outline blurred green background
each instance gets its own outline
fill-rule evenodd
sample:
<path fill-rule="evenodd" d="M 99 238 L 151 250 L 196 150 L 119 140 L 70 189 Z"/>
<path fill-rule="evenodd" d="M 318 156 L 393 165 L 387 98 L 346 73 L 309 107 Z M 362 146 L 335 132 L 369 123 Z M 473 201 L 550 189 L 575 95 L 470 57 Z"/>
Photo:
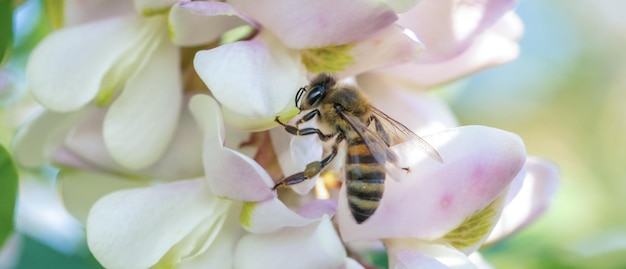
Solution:
<path fill-rule="evenodd" d="M 513 237 L 482 251 L 497 268 L 626 268 L 626 126 L 626 41 L 626 0 L 557 0 L 553 1 L 523 0 L 517 10 L 527 29 L 520 43 L 522 54 L 515 62 L 484 71 L 444 89 L 440 93 L 452 107 L 462 123 L 487 125 L 515 132 L 524 139 L 529 154 L 550 159 L 557 163 L 562 173 L 561 185 L 551 207 L 543 217 Z M 62 213 L 62 206 L 49 201 L 56 199 L 53 183 L 22 171 L 22 182 L 16 224 L 19 233 L 17 245 L 21 246 L 15 268 L 99 268 L 98 264 L 86 249 L 80 225 Z M 0 74 L 0 142 L 7 146 L 16 127 L 32 109 L 25 91 L 23 71 L 29 51 L 50 29 L 40 1 L 24 1 L 14 16 L 14 47 Z M 54 178 L 54 170 L 45 169 L 37 172 Z"/>

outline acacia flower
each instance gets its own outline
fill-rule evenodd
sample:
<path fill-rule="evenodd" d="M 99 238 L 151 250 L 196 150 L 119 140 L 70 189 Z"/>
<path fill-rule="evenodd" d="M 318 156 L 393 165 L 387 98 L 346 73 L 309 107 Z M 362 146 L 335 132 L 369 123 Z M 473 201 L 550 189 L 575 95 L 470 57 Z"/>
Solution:
<path fill-rule="evenodd" d="M 392 8 L 379 1 L 271 1 L 267 2 L 241 1 L 227 2 L 250 20 L 255 22 L 258 33 L 251 39 L 227 44 L 208 50 L 198 52 L 194 60 L 194 65 L 199 75 L 223 107 L 224 117 L 229 124 L 248 130 L 263 130 L 275 126 L 274 116 L 278 114 L 286 117 L 293 116 L 293 108 L 292 103 L 294 91 L 306 82 L 306 73 L 333 72 L 343 77 L 356 74 L 370 69 L 417 58 L 422 45 L 412 33 L 395 24 L 397 17 Z M 241 96 L 246 96 L 251 102 L 242 102 Z"/>
<path fill-rule="evenodd" d="M 427 88 L 514 58 L 521 26 L 511 9 L 516 1 L 492 0 L 473 2 L 456 0 L 390 1 L 240 1 L 138 1 L 110 9 L 100 9 L 98 5 L 87 6 L 104 12 L 95 17 L 69 16 L 72 26 L 53 33 L 36 48 L 27 67 L 32 94 L 48 109 L 19 131 L 15 144 L 17 162 L 33 168 L 51 162 L 62 167 L 58 179 L 67 208 L 86 225 L 88 244 L 96 259 L 106 268 L 188 267 L 245 268 L 363 268 L 350 244 L 363 240 L 384 242 L 392 268 L 475 266 L 478 246 L 514 232 L 537 216 L 548 203 L 557 173 L 545 162 L 527 158 L 522 140 L 513 133 L 482 126 L 457 127 L 457 120 L 445 104 L 425 92 L 406 91 Z M 292 137 L 279 127 L 268 132 L 272 139 L 246 156 L 240 138 L 275 126 L 276 115 L 287 121 L 300 111 L 293 106 L 293 96 L 311 74 L 328 71 L 359 86 L 374 104 L 421 135 L 438 150 L 444 160 L 442 164 L 403 144 L 393 146 L 403 165 L 410 167 L 411 174 L 385 182 L 384 196 L 375 214 L 366 223 L 356 224 L 346 205 L 345 188 L 325 175 L 277 193 L 271 190 L 279 176 L 270 176 L 271 165 L 278 165 L 283 175 L 302 171 L 307 163 L 323 158 L 324 146 L 316 137 Z M 192 65 L 209 90 L 210 96 L 187 80 L 190 73 L 181 54 L 181 46 L 200 46 L 207 49 L 197 52 Z M 249 31 L 236 37 L 235 41 L 217 42 L 228 29 L 245 24 Z M 524 217 L 512 221 L 507 208 L 530 206 Z M 489 54 L 487 48 L 506 48 L 501 55 Z M 311 193 L 313 186 L 327 194 Z M 340 157 L 332 169 L 341 169 Z"/>
<path fill-rule="evenodd" d="M 137 0 L 134 8 L 120 2 L 121 7 L 99 9 L 97 4 L 87 5 L 87 10 L 81 10 L 82 4 L 69 2 L 66 9 L 77 13 L 96 14 L 99 19 L 81 20 L 72 12 L 68 12 L 70 27 L 64 28 L 49 35 L 33 50 L 27 68 L 29 87 L 35 98 L 46 108 L 60 116 L 87 113 L 90 106 L 107 107 L 102 128 L 106 148 L 115 162 L 130 169 L 141 169 L 153 164 L 162 156 L 173 136 L 181 112 L 183 92 L 180 46 L 198 45 L 213 42 L 226 30 L 236 25 L 245 23 L 222 3 L 211 3 L 213 16 L 201 16 L 188 12 L 176 1 L 161 1 L 157 3 Z M 190 29 L 196 29 L 211 24 L 200 34 L 189 34 Z"/>

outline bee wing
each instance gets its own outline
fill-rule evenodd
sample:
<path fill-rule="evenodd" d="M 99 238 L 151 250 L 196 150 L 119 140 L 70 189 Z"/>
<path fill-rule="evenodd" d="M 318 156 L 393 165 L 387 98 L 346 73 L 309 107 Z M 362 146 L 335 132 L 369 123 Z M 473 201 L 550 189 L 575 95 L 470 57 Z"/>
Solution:
<path fill-rule="evenodd" d="M 386 170 L 393 178 L 398 179 L 401 177 L 399 173 L 404 171 L 398 166 L 398 158 L 394 152 L 390 149 L 385 140 L 380 134 L 370 128 L 353 115 L 339 111 L 341 118 L 347 121 L 352 128 L 363 140 L 377 162 L 383 165 Z"/>
<path fill-rule="evenodd" d="M 443 163 L 443 160 L 441 156 L 434 147 L 421 137 L 412 131 L 401 123 L 390 117 L 381 111 L 374 107 L 371 107 L 373 114 L 383 127 L 383 130 L 377 130 L 378 133 L 381 133 L 386 136 L 390 146 L 408 141 L 414 146 L 418 148 L 425 153 L 431 158 L 440 162 Z"/>

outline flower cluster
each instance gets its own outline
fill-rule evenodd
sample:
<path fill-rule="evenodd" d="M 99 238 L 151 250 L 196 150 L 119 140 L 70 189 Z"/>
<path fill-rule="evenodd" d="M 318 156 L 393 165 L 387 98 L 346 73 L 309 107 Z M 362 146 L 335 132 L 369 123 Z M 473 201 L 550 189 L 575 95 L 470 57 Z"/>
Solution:
<path fill-rule="evenodd" d="M 65 27 L 49 35 L 33 51 L 27 69 L 30 91 L 45 109 L 17 133 L 14 145 L 16 161 L 24 167 L 38 167 L 50 163 L 59 167 L 58 184 L 67 209 L 86 225 L 88 245 L 99 263 L 108 268 L 182 267 L 241 268 L 365 268 L 367 252 L 387 250 L 391 268 L 472 268 L 482 264 L 476 250 L 485 243 L 510 234 L 537 217 L 546 208 L 559 175 L 551 163 L 537 158 L 527 158 L 522 140 L 513 133 L 482 126 L 460 126 L 447 106 L 425 90 L 517 57 L 522 25 L 513 10 L 516 0 L 465 1 L 461 0 L 366 0 L 170 1 L 65 1 Z M 324 71 L 359 87 L 374 105 L 424 137 L 443 157 L 444 163 L 431 160 L 401 143 L 391 149 L 408 162 L 411 172 L 401 180 L 386 180 L 384 196 L 374 216 L 358 225 L 350 213 L 339 173 L 341 160 L 321 176 L 277 192 L 270 190 L 280 178 L 302 171 L 308 163 L 322 159 L 325 145 L 313 136 L 295 137 L 277 127 L 276 116 L 287 122 L 300 111 L 292 104 L 296 93 L 314 75 Z"/>

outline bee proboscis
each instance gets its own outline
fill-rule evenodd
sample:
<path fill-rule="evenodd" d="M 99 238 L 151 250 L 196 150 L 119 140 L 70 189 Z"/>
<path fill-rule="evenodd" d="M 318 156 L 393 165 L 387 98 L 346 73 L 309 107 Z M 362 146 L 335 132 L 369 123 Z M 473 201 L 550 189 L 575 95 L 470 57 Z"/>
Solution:
<path fill-rule="evenodd" d="M 393 145 L 410 140 L 420 149 L 436 160 L 443 162 L 439 153 L 428 143 L 408 128 L 371 105 L 365 96 L 357 89 L 351 86 L 339 84 L 331 75 L 323 73 L 313 79 L 308 86 L 300 88 L 296 95 L 295 102 L 300 111 L 311 110 L 300 118 L 295 125 L 289 125 L 282 122 L 276 116 L 276 121 L 284 127 L 287 132 L 298 136 L 311 135 L 317 135 L 321 141 L 328 141 L 334 138 L 332 149 L 328 155 L 321 160 L 309 163 L 304 171 L 285 178 L 277 183 L 272 189 L 285 185 L 293 185 L 313 177 L 319 173 L 336 157 L 340 143 L 344 142 L 348 145 L 345 163 L 345 181 L 349 208 L 356 222 L 360 224 L 374 214 L 382 198 L 386 173 L 394 169 L 400 169 L 409 172 L 408 168 L 399 166 L 397 155 L 389 148 Z M 317 117 L 318 128 L 299 128 L 299 125 Z"/>

